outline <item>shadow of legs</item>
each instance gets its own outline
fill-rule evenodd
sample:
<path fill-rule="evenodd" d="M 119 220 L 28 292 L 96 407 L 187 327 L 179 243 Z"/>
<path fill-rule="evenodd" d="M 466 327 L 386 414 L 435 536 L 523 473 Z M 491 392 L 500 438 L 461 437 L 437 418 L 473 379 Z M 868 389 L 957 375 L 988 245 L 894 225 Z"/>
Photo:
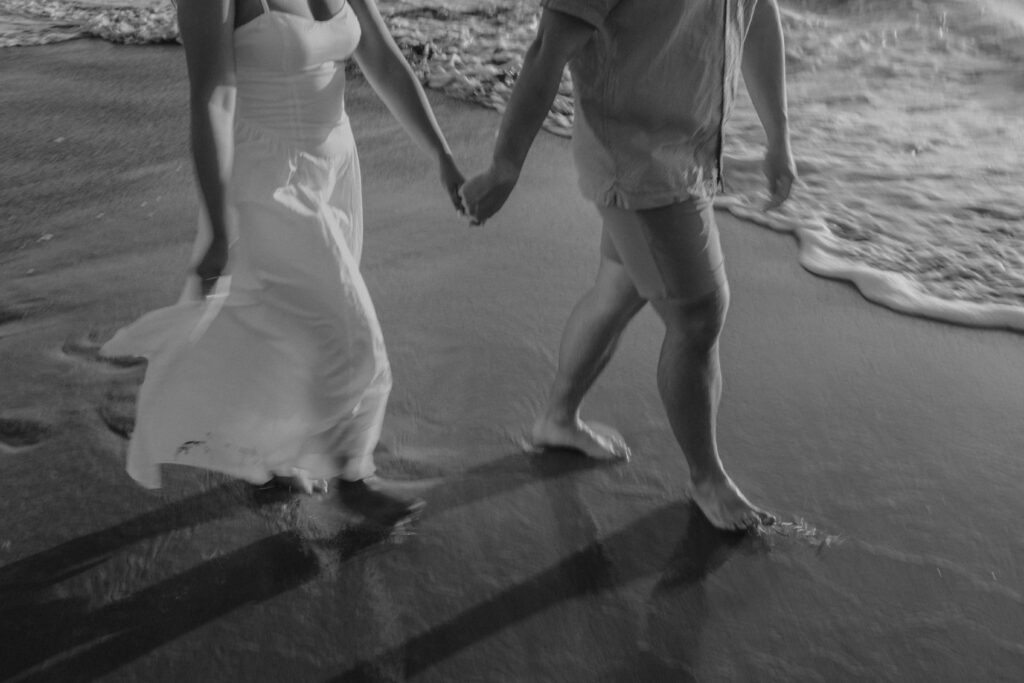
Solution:
<path fill-rule="evenodd" d="M 262 602 L 301 585 L 316 576 L 318 569 L 316 560 L 296 534 L 284 533 L 261 540 L 237 551 L 209 561 L 179 575 L 94 611 L 89 611 L 83 601 L 58 601 L 35 607 L 24 614 L 5 615 L 0 631 L 5 653 L 0 671 L 4 678 L 42 666 L 21 680 L 88 680 L 110 672 L 169 641 L 243 606 Z"/>

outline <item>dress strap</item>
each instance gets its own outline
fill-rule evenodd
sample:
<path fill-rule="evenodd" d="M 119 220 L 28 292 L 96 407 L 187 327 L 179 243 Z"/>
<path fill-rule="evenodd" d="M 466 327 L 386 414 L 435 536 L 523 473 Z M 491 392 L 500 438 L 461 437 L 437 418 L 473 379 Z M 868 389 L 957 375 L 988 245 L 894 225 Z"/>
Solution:
<path fill-rule="evenodd" d="M 267 0 L 260 0 L 260 3 L 262 7 L 264 13 L 265 13 L 269 14 L 271 10 L 270 9 L 268 5 Z"/>

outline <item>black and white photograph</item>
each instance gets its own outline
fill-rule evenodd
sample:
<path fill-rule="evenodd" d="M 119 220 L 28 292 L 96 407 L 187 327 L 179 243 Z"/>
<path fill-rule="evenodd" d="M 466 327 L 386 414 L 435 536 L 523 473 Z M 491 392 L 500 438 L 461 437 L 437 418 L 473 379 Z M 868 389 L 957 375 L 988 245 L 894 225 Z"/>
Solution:
<path fill-rule="evenodd" d="M 429 683 L 1014 682 L 1024 674 L 1024 0 L 0 0 L 0 681 Z"/>

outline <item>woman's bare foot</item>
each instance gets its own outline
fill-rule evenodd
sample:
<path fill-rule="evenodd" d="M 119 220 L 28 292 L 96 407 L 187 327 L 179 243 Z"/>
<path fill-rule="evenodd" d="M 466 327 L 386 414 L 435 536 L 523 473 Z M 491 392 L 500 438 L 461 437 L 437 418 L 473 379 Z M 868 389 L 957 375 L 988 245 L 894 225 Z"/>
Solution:
<path fill-rule="evenodd" d="M 395 527 L 407 522 L 426 505 L 422 499 L 401 490 L 399 485 L 376 476 L 371 476 L 356 481 L 336 480 L 335 488 L 337 492 L 339 502 L 348 509 L 360 515 L 369 521 L 383 527 Z"/>
<path fill-rule="evenodd" d="M 279 474 L 275 474 L 265 483 L 255 486 L 261 490 L 268 490 L 272 489 L 287 490 L 294 492 L 299 489 L 303 494 L 307 494 L 311 496 L 318 494 L 326 494 L 328 489 L 328 484 L 327 479 L 312 479 L 302 476 L 284 476 Z"/>
<path fill-rule="evenodd" d="M 325 479 L 313 479 L 303 475 L 284 476 L 280 475 L 275 475 L 272 479 L 258 488 L 283 488 L 291 490 L 298 490 L 310 495 L 327 493 L 328 489 L 328 481 Z"/>
<path fill-rule="evenodd" d="M 751 504 L 727 475 L 723 473 L 717 477 L 710 477 L 699 482 L 691 482 L 691 493 L 693 500 L 715 528 L 727 531 L 747 531 L 762 525 L 769 526 L 775 523 L 775 516 Z"/>
<path fill-rule="evenodd" d="M 577 418 L 572 423 L 560 423 L 541 416 L 533 426 L 531 434 L 533 447 L 539 450 L 550 448 L 558 448 L 576 450 L 596 460 L 629 460 L 631 453 L 622 436 L 614 428 L 598 423 L 586 423 Z"/>

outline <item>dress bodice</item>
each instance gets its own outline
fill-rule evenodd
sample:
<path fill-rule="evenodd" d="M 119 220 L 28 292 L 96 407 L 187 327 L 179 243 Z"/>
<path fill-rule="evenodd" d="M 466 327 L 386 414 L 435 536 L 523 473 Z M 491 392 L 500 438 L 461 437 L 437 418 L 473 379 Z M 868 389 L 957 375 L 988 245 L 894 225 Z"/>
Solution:
<path fill-rule="evenodd" d="M 295 74 L 330 63 L 342 62 L 351 56 L 358 44 L 360 37 L 360 26 L 347 2 L 332 18 L 323 21 L 270 9 L 265 0 L 260 0 L 264 11 L 254 19 L 235 29 L 234 38 L 236 66 L 243 69 L 257 69 L 286 74 Z"/>
<path fill-rule="evenodd" d="M 333 130 L 346 121 L 344 106 L 345 71 L 342 63 L 355 51 L 361 37 L 360 24 L 347 2 L 332 18 L 323 21 L 270 9 L 265 0 L 261 0 L 263 13 L 233 31 L 238 99 L 237 114 L 240 119 L 270 130 L 287 140 L 305 147 L 320 147 Z"/>

